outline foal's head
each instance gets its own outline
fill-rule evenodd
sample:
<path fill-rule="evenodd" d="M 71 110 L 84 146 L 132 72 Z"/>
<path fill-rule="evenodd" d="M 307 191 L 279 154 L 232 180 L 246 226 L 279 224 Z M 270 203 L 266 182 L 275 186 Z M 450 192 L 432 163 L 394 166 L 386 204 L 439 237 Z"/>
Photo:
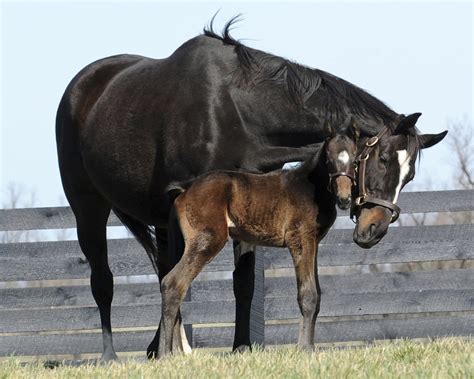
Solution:
<path fill-rule="evenodd" d="M 354 162 L 357 152 L 355 143 L 349 135 L 336 135 L 327 142 L 325 146 L 326 150 L 326 163 L 330 178 L 329 185 L 329 189 L 336 197 L 338 207 L 342 209 L 348 209 L 351 204 L 351 198 L 352 186 L 354 182 Z"/>

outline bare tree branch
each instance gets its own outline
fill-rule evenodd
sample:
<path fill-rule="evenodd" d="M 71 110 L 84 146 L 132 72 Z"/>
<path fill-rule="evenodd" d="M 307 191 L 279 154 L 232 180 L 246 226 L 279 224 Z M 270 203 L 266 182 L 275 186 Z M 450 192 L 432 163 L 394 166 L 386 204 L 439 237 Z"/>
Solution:
<path fill-rule="evenodd" d="M 466 118 L 465 119 L 456 121 L 451 121 L 449 125 L 449 142 L 451 147 L 456 155 L 455 176 L 455 184 L 463 189 L 474 189 L 474 170 L 473 165 L 474 153 L 473 130 L 472 122 Z"/>

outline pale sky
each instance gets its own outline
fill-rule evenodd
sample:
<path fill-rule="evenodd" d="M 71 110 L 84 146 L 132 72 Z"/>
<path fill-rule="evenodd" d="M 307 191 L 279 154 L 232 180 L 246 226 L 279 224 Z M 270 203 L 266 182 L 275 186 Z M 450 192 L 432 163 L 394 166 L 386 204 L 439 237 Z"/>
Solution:
<path fill-rule="evenodd" d="M 120 53 L 132 53 L 158 58 L 166 57 L 185 41 L 199 34 L 215 12 L 221 9 L 214 26 L 219 30 L 230 17 L 242 12 L 245 19 L 232 34 L 248 45 L 339 76 L 367 90 L 399 113 L 423 112 L 417 126 L 425 133 L 437 133 L 447 128 L 449 121 L 465 117 L 472 122 L 473 96 L 473 6 L 471 2 L 322 2 L 318 1 L 296 2 L 143 2 L 137 3 L 112 1 L 100 2 L 86 1 L 71 3 L 49 2 L 1 2 L 1 20 L 0 191 L 12 181 L 37 194 L 37 206 L 57 206 L 62 193 L 56 155 L 55 136 L 55 115 L 59 101 L 68 83 L 81 68 L 96 59 Z M 420 187 L 431 176 L 434 188 L 450 188 L 453 154 L 449 152 L 447 142 L 425 151 L 414 184 Z"/>

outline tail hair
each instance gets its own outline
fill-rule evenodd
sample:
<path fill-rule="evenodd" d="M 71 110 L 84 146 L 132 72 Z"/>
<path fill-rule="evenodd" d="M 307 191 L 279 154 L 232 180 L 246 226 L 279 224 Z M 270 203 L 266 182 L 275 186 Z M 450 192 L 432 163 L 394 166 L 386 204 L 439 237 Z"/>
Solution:
<path fill-rule="evenodd" d="M 157 260 L 158 254 L 158 250 L 156 240 L 155 231 L 153 227 L 144 223 L 125 213 L 114 207 L 113 210 L 116 215 L 119 219 L 127 228 L 134 236 L 137 240 L 144 248 L 151 261 L 151 262 L 156 273 L 158 274 Z"/>
<path fill-rule="evenodd" d="M 176 198 L 182 193 L 186 190 L 186 186 L 181 183 L 175 182 L 170 183 L 165 189 L 165 192 L 167 195 L 171 204 L 173 204 Z"/>

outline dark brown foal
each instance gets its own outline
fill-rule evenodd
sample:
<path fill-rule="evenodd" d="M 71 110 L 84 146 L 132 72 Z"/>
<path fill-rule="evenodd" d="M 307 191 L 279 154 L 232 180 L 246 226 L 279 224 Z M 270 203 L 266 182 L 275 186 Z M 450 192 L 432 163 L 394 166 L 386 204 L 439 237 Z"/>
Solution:
<path fill-rule="evenodd" d="M 320 301 L 316 259 L 318 245 L 336 219 L 336 203 L 343 207 L 351 203 L 352 170 L 356 149 L 355 145 L 349 137 L 337 136 L 326 142 L 310 160 L 294 170 L 281 170 L 262 175 L 227 171 L 216 171 L 200 176 L 191 183 L 170 187 L 169 194 L 174 199 L 174 214 L 176 222 L 170 221 L 170 230 L 179 228 L 184 239 L 184 252 L 182 258 L 161 283 L 162 299 L 162 311 L 159 358 L 171 352 L 173 331 L 179 307 L 192 281 L 224 246 L 229 237 L 257 245 L 288 247 L 295 266 L 299 305 L 302 316 L 299 329 L 298 346 L 306 351 L 314 347 L 314 329 Z"/>

